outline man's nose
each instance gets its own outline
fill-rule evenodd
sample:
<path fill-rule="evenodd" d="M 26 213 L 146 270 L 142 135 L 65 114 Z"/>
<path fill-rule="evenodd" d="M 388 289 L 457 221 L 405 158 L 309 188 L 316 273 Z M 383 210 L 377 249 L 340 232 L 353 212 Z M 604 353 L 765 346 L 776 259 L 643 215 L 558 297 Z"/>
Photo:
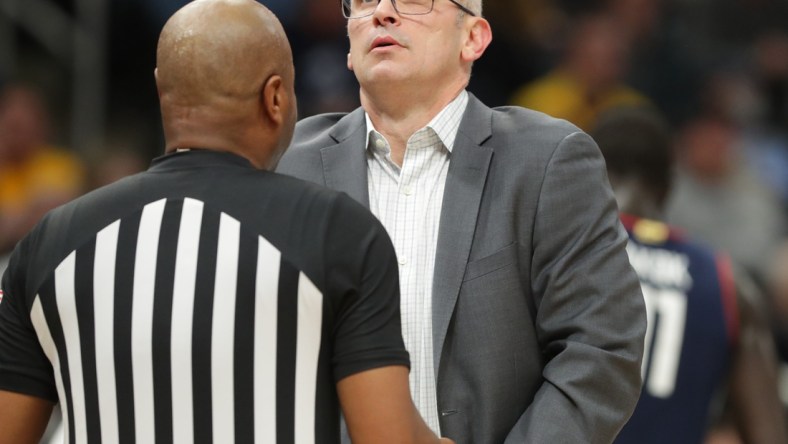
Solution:
<path fill-rule="evenodd" d="M 394 4 L 395 0 L 379 0 L 378 4 L 373 15 L 375 21 L 382 25 L 382 24 L 387 23 L 396 23 L 399 19 L 399 15 L 396 9 Z"/>

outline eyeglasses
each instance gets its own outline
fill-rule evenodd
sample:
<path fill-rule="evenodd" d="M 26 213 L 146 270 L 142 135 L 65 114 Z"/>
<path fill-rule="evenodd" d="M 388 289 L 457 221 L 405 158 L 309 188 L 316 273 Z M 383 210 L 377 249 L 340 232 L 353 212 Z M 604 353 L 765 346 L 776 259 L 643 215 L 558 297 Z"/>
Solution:
<path fill-rule="evenodd" d="M 344 17 L 348 19 L 356 19 L 366 17 L 372 15 L 375 11 L 381 0 L 341 0 L 342 9 Z M 425 15 L 430 13 L 433 9 L 435 0 L 391 0 L 392 5 L 397 13 L 401 15 Z M 456 0 L 449 0 L 464 12 L 472 16 L 478 15 L 461 4 Z"/>

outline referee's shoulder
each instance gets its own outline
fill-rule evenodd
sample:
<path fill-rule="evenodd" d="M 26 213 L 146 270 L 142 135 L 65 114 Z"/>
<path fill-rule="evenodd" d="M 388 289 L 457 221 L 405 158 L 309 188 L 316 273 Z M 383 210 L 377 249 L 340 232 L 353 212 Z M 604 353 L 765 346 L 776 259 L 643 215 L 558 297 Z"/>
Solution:
<path fill-rule="evenodd" d="M 86 192 L 80 196 L 51 210 L 42 218 L 41 222 L 60 221 L 74 221 L 77 214 L 92 222 L 98 222 L 105 219 L 107 224 L 117 217 L 114 211 L 107 211 L 112 208 L 134 205 L 139 197 L 139 188 L 140 178 L 145 174 L 144 172 L 122 178 L 115 182 Z"/>
<path fill-rule="evenodd" d="M 277 171 L 270 173 L 276 182 L 276 188 L 282 191 L 282 196 L 299 196 L 322 204 L 326 206 L 333 206 L 338 205 L 342 207 L 349 206 L 369 212 L 361 205 L 344 192 L 337 191 L 315 183 Z"/>
<path fill-rule="evenodd" d="M 328 212 L 339 219 L 355 225 L 363 224 L 383 227 L 378 220 L 368 209 L 344 192 L 334 190 L 318 184 L 285 174 L 276 172 L 272 173 L 278 182 L 277 188 L 281 190 L 288 190 L 282 196 L 292 196 L 294 200 L 302 202 L 309 202 L 313 209 L 322 212 Z"/>
<path fill-rule="evenodd" d="M 78 247 L 102 228 L 110 224 L 118 218 L 118 209 L 136 205 L 136 186 L 142 173 L 140 173 L 88 192 L 64 204 L 49 210 L 24 237 L 20 242 L 25 248 L 40 252 L 35 257 L 37 270 L 46 270 L 63 259 L 67 253 Z"/>

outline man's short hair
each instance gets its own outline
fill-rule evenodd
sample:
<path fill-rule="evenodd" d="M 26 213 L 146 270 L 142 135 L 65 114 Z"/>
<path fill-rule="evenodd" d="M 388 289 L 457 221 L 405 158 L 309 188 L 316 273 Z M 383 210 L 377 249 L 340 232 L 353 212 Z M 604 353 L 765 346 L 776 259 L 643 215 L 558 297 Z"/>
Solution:
<path fill-rule="evenodd" d="M 606 161 L 609 174 L 624 178 L 635 178 L 656 191 L 665 194 L 670 187 L 674 157 L 673 142 L 669 125 L 659 112 L 650 106 L 626 106 L 612 109 L 600 115 L 591 133 L 600 148 Z"/>

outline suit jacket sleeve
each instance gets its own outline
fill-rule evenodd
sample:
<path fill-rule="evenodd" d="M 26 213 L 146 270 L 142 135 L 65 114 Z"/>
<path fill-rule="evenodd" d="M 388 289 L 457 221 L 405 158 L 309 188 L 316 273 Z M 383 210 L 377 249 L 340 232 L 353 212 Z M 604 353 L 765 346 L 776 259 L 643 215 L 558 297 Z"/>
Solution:
<path fill-rule="evenodd" d="M 625 250 L 627 236 L 619 221 L 616 205 L 607 180 L 604 161 L 592 138 L 581 132 L 573 132 L 560 142 L 549 161 L 539 196 L 534 224 L 531 284 L 537 307 L 536 332 L 546 360 L 543 372 L 543 382 L 531 404 L 508 435 L 506 443 L 607 443 L 613 440 L 634 410 L 641 388 L 640 367 L 646 323 L 644 303 L 637 278 L 631 267 Z"/>

